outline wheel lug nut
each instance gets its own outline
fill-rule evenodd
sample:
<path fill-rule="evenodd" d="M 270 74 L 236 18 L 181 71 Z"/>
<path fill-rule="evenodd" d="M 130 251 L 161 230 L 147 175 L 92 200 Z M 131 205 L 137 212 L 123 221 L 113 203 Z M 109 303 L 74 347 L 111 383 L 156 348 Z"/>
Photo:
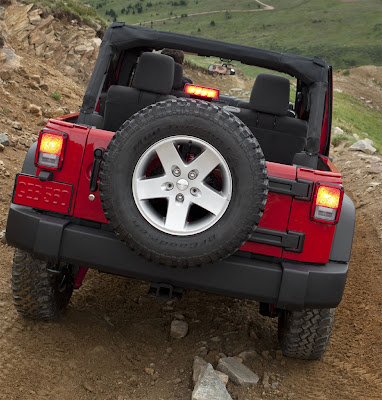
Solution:
<path fill-rule="evenodd" d="M 194 180 L 198 175 L 197 171 L 193 170 L 189 172 L 188 177 L 190 180 Z"/>
<path fill-rule="evenodd" d="M 181 171 L 178 167 L 174 167 L 176 168 L 173 168 L 172 172 L 174 176 L 179 177 L 181 175 Z"/>
<path fill-rule="evenodd" d="M 184 201 L 184 197 L 183 194 L 180 193 L 176 195 L 176 199 L 178 202 L 182 202 Z"/>

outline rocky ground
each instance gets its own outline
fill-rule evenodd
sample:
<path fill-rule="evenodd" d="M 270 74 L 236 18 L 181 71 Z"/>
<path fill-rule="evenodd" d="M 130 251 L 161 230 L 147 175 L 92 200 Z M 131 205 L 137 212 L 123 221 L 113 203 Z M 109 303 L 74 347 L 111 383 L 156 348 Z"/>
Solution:
<path fill-rule="evenodd" d="M 382 264 L 381 260 L 382 216 L 380 205 L 382 186 L 382 160 L 380 156 L 351 151 L 343 145 L 333 149 L 334 162 L 343 173 L 346 192 L 352 197 L 357 209 L 357 225 L 349 276 L 344 298 L 337 310 L 335 325 L 329 349 L 321 361 L 307 362 L 283 358 L 277 344 L 277 322 L 258 315 L 256 303 L 189 291 L 179 300 L 166 302 L 150 297 L 145 283 L 90 271 L 81 289 L 75 292 L 67 311 L 58 322 L 48 323 L 25 320 L 17 315 L 12 304 L 10 280 L 13 249 L 0 242 L 0 399 L 70 399 L 161 400 L 190 399 L 194 384 L 194 366 L 201 371 L 204 361 L 211 364 L 204 373 L 204 379 L 215 379 L 211 368 L 217 368 L 231 376 L 226 388 L 233 400 L 276 399 L 382 399 L 382 348 L 380 341 L 382 322 Z M 49 117 L 77 110 L 80 105 L 87 74 L 91 68 L 96 53 L 95 32 L 75 24 L 71 27 L 36 10 L 16 4 L 5 9 L 5 16 L 0 22 L 6 43 L 0 57 L 0 134 L 7 134 L 10 143 L 0 148 L 0 232 L 4 230 L 15 176 L 20 169 L 27 149 Z M 228 93 L 231 88 L 248 88 L 248 82 L 237 77 L 224 77 L 218 83 Z M 230 367 L 238 369 L 239 361 L 257 376 L 258 380 L 246 370 L 252 383 L 242 387 L 243 379 L 235 379 Z M 186 73 L 200 84 L 206 84 L 207 76 L 196 70 L 190 70 Z M 38 30 L 39 41 L 31 44 L 31 38 L 37 24 L 52 27 Z M 343 76 L 339 86 L 342 91 L 351 86 Z M 358 81 L 375 79 L 362 74 Z M 373 104 L 378 104 L 379 97 L 373 97 Z M 215 382 L 224 391 L 224 383 Z M 12 10 L 13 19 L 6 18 Z M 84 53 L 80 45 L 89 48 Z M 43 24 L 50 18 L 49 26 Z M 68 38 L 69 33 L 77 39 Z"/>

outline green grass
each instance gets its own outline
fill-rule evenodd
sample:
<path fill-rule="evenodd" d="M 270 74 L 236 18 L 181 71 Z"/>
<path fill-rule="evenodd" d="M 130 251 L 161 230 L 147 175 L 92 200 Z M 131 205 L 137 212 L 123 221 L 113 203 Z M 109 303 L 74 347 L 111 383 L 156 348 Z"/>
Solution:
<path fill-rule="evenodd" d="M 52 94 L 53 99 L 57 100 L 58 102 L 61 99 L 62 95 L 59 91 L 58 93 L 56 89 Z"/>
<path fill-rule="evenodd" d="M 347 94 L 334 92 L 333 122 L 333 128 L 337 126 L 344 130 L 350 136 L 354 133 L 358 134 L 361 139 L 368 137 L 369 139 L 373 140 L 374 144 L 378 151 L 382 151 L 382 115 L 380 111 L 371 109 L 365 104 Z"/>
<path fill-rule="evenodd" d="M 248 9 L 257 8 L 258 4 L 252 0 L 237 0 L 233 4 L 232 0 L 184 0 L 187 5 L 181 6 L 170 5 L 175 1 L 163 0 L 87 0 L 101 16 L 111 23 L 114 17 L 106 14 L 112 8 L 116 15 L 116 20 L 133 24 L 148 21 L 145 26 L 160 30 L 170 31 L 223 40 L 258 47 L 308 56 L 317 56 L 325 59 L 336 68 L 346 69 L 353 66 L 370 64 L 382 66 L 382 45 L 381 0 L 360 0 L 352 2 L 344 2 L 340 0 L 269 0 L 269 4 L 275 7 L 275 10 L 249 13 Z M 121 14 L 121 10 L 130 6 L 142 6 L 142 13 Z M 189 16 L 195 12 L 215 11 L 220 9 L 223 13 L 197 16 Z M 149 23 L 155 20 L 176 15 L 178 19 Z M 244 10 L 236 14 L 231 10 Z M 215 26 L 210 26 L 213 19 Z M 179 4 L 181 0 L 174 0 Z M 151 7 L 146 6 L 151 3 Z"/>

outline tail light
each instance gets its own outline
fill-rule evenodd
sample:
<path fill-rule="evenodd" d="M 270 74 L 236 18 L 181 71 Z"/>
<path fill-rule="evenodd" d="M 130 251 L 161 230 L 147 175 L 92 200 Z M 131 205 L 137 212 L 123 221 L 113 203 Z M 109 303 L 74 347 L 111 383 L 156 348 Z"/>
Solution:
<path fill-rule="evenodd" d="M 36 166 L 46 169 L 59 170 L 62 165 L 64 152 L 67 138 L 67 134 L 55 131 L 47 130 L 43 130 L 40 134 L 36 153 L 35 162 Z"/>
<path fill-rule="evenodd" d="M 316 185 L 315 195 L 314 195 L 311 213 L 311 218 L 316 221 L 328 223 L 333 224 L 337 223 L 339 218 L 344 192 L 343 186 L 330 185 L 317 182 Z"/>
<path fill-rule="evenodd" d="M 192 85 L 187 83 L 183 91 L 187 94 L 193 95 L 194 96 L 203 97 L 211 99 L 218 99 L 219 97 L 219 90 L 211 88 L 199 86 Z"/>

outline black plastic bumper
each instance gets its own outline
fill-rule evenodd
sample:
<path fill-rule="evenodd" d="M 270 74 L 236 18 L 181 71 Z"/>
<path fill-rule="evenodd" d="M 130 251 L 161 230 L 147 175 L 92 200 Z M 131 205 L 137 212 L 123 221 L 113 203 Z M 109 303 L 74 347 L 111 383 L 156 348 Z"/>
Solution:
<path fill-rule="evenodd" d="M 272 304 L 280 308 L 291 309 L 336 307 L 342 299 L 349 264 L 331 261 L 324 265 L 296 263 L 290 262 L 273 263 L 234 255 L 221 262 L 188 269 L 174 268 L 156 264 L 143 259 L 115 237 L 114 233 L 92 228 L 76 225 L 65 219 L 43 215 L 30 208 L 12 204 L 9 212 L 6 235 L 8 243 L 40 257 L 69 262 L 75 264 L 86 266 L 106 272 L 158 283 L 164 283 L 179 287 L 198 290 L 241 298 L 251 299 Z"/>

